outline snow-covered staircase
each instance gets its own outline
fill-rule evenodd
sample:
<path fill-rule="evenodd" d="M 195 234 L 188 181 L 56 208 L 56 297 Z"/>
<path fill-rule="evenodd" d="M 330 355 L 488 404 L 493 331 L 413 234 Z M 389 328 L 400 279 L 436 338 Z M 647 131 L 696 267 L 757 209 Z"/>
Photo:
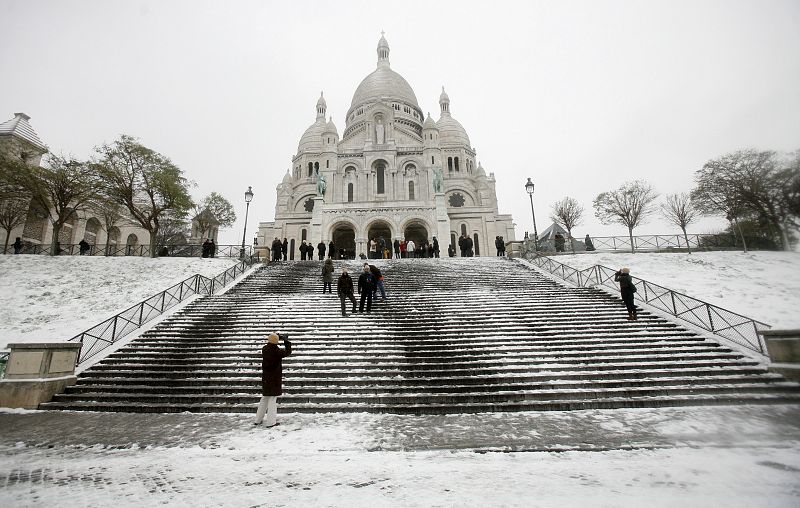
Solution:
<path fill-rule="evenodd" d="M 77 384 L 41 408 L 55 409 L 152 412 L 251 412 L 260 395 L 260 349 L 271 330 L 288 333 L 296 350 L 284 363 L 284 395 L 278 403 L 282 412 L 358 411 L 412 413 L 437 413 L 668 406 L 742 403 L 800 403 L 800 387 L 768 372 L 760 363 L 658 316 L 643 311 L 638 322 L 628 322 L 622 302 L 598 290 L 566 287 L 519 263 L 502 258 L 455 258 L 445 259 L 372 261 L 384 272 L 390 300 L 375 304 L 372 313 L 342 318 L 336 293 L 321 295 L 321 262 L 289 262 L 265 266 L 224 294 L 199 300 L 80 375 Z M 336 276 L 345 264 L 357 278 L 361 262 L 336 262 Z"/>

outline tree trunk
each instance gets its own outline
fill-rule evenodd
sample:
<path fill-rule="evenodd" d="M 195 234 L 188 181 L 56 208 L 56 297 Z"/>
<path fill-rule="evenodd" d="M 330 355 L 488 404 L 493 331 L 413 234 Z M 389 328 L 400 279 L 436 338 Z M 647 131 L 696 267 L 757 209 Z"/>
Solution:
<path fill-rule="evenodd" d="M 572 254 L 575 254 L 574 241 L 574 240 L 571 234 L 571 230 L 568 230 L 568 235 L 570 239 L 571 246 L 571 250 Z"/>
<path fill-rule="evenodd" d="M 635 253 L 634 243 L 633 236 L 632 232 L 633 228 L 629 227 L 629 235 L 631 251 L 633 253 Z"/>
<path fill-rule="evenodd" d="M 150 257 L 153 258 L 157 257 L 156 246 L 156 242 L 157 230 L 153 231 L 150 231 L 150 238 L 149 243 L 150 253 Z"/>
<path fill-rule="evenodd" d="M 734 216 L 733 220 L 735 228 L 738 231 L 743 243 L 743 252 L 746 253 L 748 252 L 746 242 L 744 237 L 740 226 L 737 219 Z"/>
<path fill-rule="evenodd" d="M 788 234 L 788 229 L 786 224 L 784 220 L 781 229 L 781 234 L 783 246 L 783 251 L 791 251 L 791 246 Z"/>
<path fill-rule="evenodd" d="M 688 238 L 687 232 L 685 227 L 680 228 L 682 229 L 684 236 L 688 253 L 691 254 L 691 251 L 689 243 Z"/>
<path fill-rule="evenodd" d="M 7 252 L 8 245 L 10 240 L 10 236 L 11 230 L 6 230 L 7 234 L 5 241 L 3 252 L 3 254 L 6 254 Z"/>
<path fill-rule="evenodd" d="M 50 249 L 50 254 L 53 256 L 58 256 L 60 252 L 60 247 L 59 240 L 60 232 L 62 229 L 63 224 L 53 224 L 53 230 Z"/>

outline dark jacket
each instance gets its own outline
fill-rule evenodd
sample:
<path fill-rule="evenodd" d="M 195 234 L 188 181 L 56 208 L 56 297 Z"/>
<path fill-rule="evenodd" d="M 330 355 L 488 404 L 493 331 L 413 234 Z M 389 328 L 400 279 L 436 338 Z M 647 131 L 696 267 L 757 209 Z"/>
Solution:
<path fill-rule="evenodd" d="M 333 241 L 330 241 L 328 245 L 328 256 L 332 258 L 335 257 L 335 246 Z"/>
<path fill-rule="evenodd" d="M 371 272 L 362 272 L 358 280 L 358 289 L 359 295 L 363 290 L 367 292 L 371 292 L 375 290 L 376 286 L 374 279 L 374 277 Z"/>
<path fill-rule="evenodd" d="M 376 281 L 378 280 L 382 280 L 382 274 L 379 268 L 374 265 L 369 265 L 370 269 L 370 271 Z"/>
<path fill-rule="evenodd" d="M 399 253 L 400 251 L 400 241 L 396 239 L 393 243 L 394 251 L 395 253 Z"/>
<path fill-rule="evenodd" d="M 281 245 L 281 249 L 283 256 L 287 256 L 286 255 L 288 251 L 288 240 L 286 239 L 285 238 Z"/>
<path fill-rule="evenodd" d="M 282 359 L 291 354 L 292 350 L 291 344 L 285 337 L 283 341 L 285 346 L 282 350 L 275 344 L 266 344 L 262 349 L 262 396 L 278 396 L 282 395 Z"/>
<path fill-rule="evenodd" d="M 323 278 L 323 282 L 332 283 L 333 273 L 334 269 L 333 264 L 326 261 L 323 265 L 322 274 Z"/>
<path fill-rule="evenodd" d="M 626 274 L 619 271 L 615 273 L 615 281 L 619 282 L 620 288 L 620 292 L 624 295 L 632 294 L 636 292 L 636 288 L 632 281 L 630 274 Z"/>
<path fill-rule="evenodd" d="M 317 246 L 319 256 L 324 257 L 326 250 L 326 245 L 324 242 L 320 242 Z"/>
<path fill-rule="evenodd" d="M 433 252 L 439 253 L 438 252 L 440 251 L 438 239 L 434 237 L 433 242 Z"/>
<path fill-rule="evenodd" d="M 337 284 L 337 293 L 340 295 L 352 295 L 354 290 L 353 281 L 349 274 L 342 274 L 339 278 Z"/>

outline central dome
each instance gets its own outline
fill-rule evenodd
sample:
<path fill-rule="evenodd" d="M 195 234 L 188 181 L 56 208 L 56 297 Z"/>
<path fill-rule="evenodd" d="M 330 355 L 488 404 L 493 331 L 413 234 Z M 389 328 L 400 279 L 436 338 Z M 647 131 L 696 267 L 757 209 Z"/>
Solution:
<path fill-rule="evenodd" d="M 414 92 L 409 84 L 402 76 L 391 69 L 389 61 L 389 46 L 384 36 L 382 35 L 377 48 L 378 59 L 377 69 L 365 77 L 355 91 L 351 104 L 351 110 L 357 106 L 385 98 L 400 101 L 412 106 L 419 110 L 419 106 Z"/>
<path fill-rule="evenodd" d="M 381 66 L 364 78 L 355 91 L 351 104 L 351 108 L 365 103 L 385 98 L 395 99 L 402 101 L 419 108 L 418 102 L 414 92 L 406 80 L 400 75 L 387 66 Z"/>

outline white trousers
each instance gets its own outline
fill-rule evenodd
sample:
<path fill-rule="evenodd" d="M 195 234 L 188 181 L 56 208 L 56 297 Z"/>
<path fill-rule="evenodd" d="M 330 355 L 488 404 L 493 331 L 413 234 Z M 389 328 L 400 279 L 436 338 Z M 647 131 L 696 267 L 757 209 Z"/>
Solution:
<path fill-rule="evenodd" d="M 255 423 L 260 424 L 264 419 L 266 412 L 266 426 L 272 426 L 276 424 L 277 420 L 277 396 L 262 396 L 260 400 L 259 406 L 256 414 Z"/>

